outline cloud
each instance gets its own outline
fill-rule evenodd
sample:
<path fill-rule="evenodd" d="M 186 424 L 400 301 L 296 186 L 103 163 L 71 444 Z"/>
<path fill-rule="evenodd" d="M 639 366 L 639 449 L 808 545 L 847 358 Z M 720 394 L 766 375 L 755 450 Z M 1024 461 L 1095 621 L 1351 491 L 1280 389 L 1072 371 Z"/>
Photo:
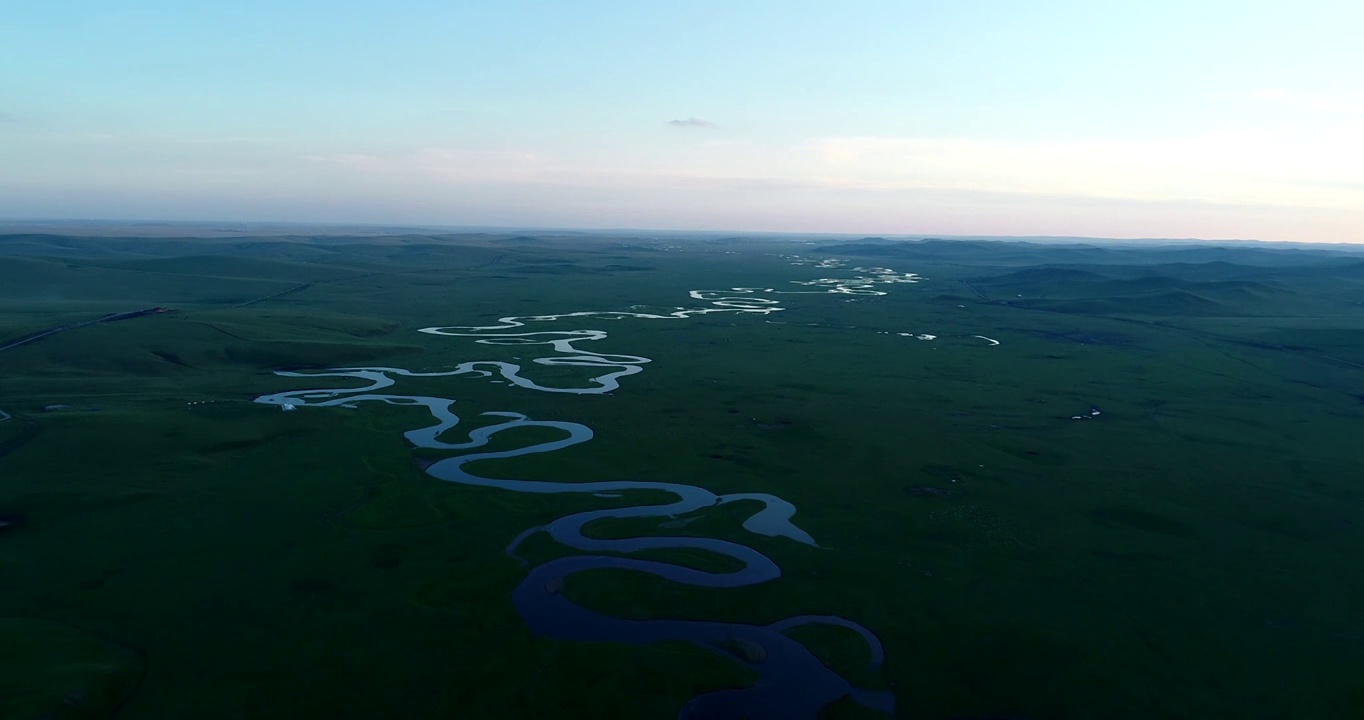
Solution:
<path fill-rule="evenodd" d="M 716 123 L 695 117 L 690 117 L 686 119 L 674 119 L 667 122 L 667 124 L 673 127 L 684 128 L 714 128 L 719 126 Z"/>
<path fill-rule="evenodd" d="M 405 177 L 414 179 L 477 182 L 483 181 L 496 182 L 535 181 L 553 168 L 532 152 L 458 148 L 426 147 L 402 152 L 385 154 L 353 153 L 346 152 L 303 156 L 304 160 L 341 170 L 358 172 L 374 176 Z"/>
<path fill-rule="evenodd" d="M 1281 88 L 1268 88 L 1251 92 L 1248 96 L 1253 100 L 1284 105 L 1308 112 L 1324 114 L 1344 114 L 1351 115 L 1364 114 L 1364 92 L 1311 92 Z"/>
<path fill-rule="evenodd" d="M 793 143 L 704 143 L 680 149 L 665 147 L 624 157 L 609 152 L 590 155 L 522 148 L 425 147 L 390 154 L 342 153 L 309 157 L 323 166 L 396 182 L 455 184 L 501 183 L 570 187 L 605 188 L 674 183 L 724 193 L 739 187 L 781 188 L 791 193 L 918 193 L 926 191 L 980 192 L 995 195 L 1044 196 L 1143 202 L 1188 202 L 1248 206 L 1349 209 L 1364 206 L 1364 150 L 1351 127 L 1304 134 L 1230 129 L 1187 136 L 1128 139 L 997 140 L 932 137 L 828 137 Z"/>
<path fill-rule="evenodd" d="M 697 130 L 696 142 L 593 146 L 590 152 L 576 146 L 423 146 L 292 154 L 287 146 L 236 141 L 220 145 L 173 142 L 160 138 L 95 142 L 84 138 L 41 138 L 17 160 L 0 165 L 0 213 L 24 206 L 19 199 L 49 194 L 53 209 L 63 207 L 64 187 L 86 188 L 94 195 L 139 192 L 152 199 L 191 191 L 220 217 L 244 213 L 257 202 L 257 215 L 341 218 L 489 224 L 654 227 L 827 232 L 1204 237 L 1252 237 L 1364 242 L 1364 149 L 1353 126 L 1290 131 L 1227 129 L 1196 134 L 1141 138 L 994 139 L 928 136 L 850 136 L 787 140 L 752 139 Z M 681 120 L 678 132 L 707 126 Z"/>
<path fill-rule="evenodd" d="M 18 122 L 18 117 L 1 109 L 0 111 L 0 124 L 14 124 Z"/>
<path fill-rule="evenodd" d="M 1152 201 L 1189 201 L 1253 205 L 1350 208 L 1361 204 L 1358 183 L 1364 183 L 1364 147 L 1360 147 L 1352 129 L 1321 130 L 1311 135 L 1232 130 L 1182 137 L 1136 140 L 1086 139 L 1029 142 L 938 138 L 848 137 L 813 141 L 788 156 L 801 159 L 794 172 L 852 186 L 889 189 L 930 188 L 1042 194 Z"/>
<path fill-rule="evenodd" d="M 1313 140 L 1231 132 L 1158 140 L 996 141 L 925 137 L 833 137 L 793 144 L 732 142 L 709 153 L 698 143 L 658 143 L 653 155 L 633 153 L 627 158 L 544 148 L 428 147 L 294 156 L 271 148 L 174 146 L 171 151 L 146 152 L 153 144 L 91 152 L 90 144 L 73 144 L 63 163 L 51 146 L 36 144 L 23 163 L 0 164 L 0 216 L 201 218 L 436 224 L 659 228 L 875 234 L 1078 235 L 1097 237 L 1223 237 L 1364 242 L 1364 151 L 1355 153 L 1345 131 Z"/>

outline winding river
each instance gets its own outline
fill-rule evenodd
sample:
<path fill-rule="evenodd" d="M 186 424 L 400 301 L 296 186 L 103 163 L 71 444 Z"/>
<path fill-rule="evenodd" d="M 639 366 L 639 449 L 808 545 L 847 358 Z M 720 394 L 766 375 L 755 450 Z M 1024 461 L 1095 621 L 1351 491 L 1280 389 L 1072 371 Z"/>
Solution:
<path fill-rule="evenodd" d="M 550 393 L 602 394 L 618 390 L 620 379 L 643 371 L 649 357 L 591 351 L 578 346 L 607 338 L 606 331 L 585 329 L 530 331 L 528 325 L 572 319 L 619 320 L 625 319 L 674 320 L 714 313 L 767 315 L 784 310 L 772 295 L 803 293 L 883 295 L 880 284 L 915 281 L 917 277 L 877 267 L 856 278 L 800 281 L 818 290 L 780 291 L 770 288 L 735 288 L 723 291 L 690 291 L 690 297 L 703 305 L 660 312 L 576 312 L 557 315 L 510 316 L 488 326 L 423 328 L 421 333 L 469 338 L 486 345 L 546 346 L 554 353 L 532 360 L 538 366 L 587 368 L 595 374 L 581 387 L 547 387 L 523 375 L 521 364 L 489 360 L 464 362 L 450 371 L 426 373 L 387 367 L 344 368 L 315 372 L 279 371 L 284 378 L 337 378 L 345 387 L 289 391 L 258 397 L 256 402 L 291 408 L 357 407 L 362 403 L 425 407 L 434 422 L 403 434 L 414 447 L 460 452 L 426 467 L 428 475 L 447 482 L 537 494 L 584 493 L 608 498 L 639 490 L 662 491 L 676 499 L 669 503 L 575 513 L 520 533 L 506 549 L 513 558 L 521 541 L 539 531 L 584 554 L 556 559 L 532 568 L 513 592 L 513 604 L 534 634 L 566 640 L 644 644 L 666 641 L 688 641 L 748 666 L 759 678 L 753 687 L 715 692 L 694 698 L 681 709 L 679 718 L 813 719 L 822 707 L 846 695 L 868 708 L 894 714 L 893 694 L 856 688 L 784 632 L 801 625 L 820 624 L 842 627 L 861 636 L 869 648 L 872 671 L 880 668 L 884 654 L 878 638 L 866 628 L 840 617 L 813 615 L 791 617 L 769 625 L 659 619 L 635 620 L 616 618 L 576 605 L 561 593 L 565 578 L 580 571 L 607 568 L 640 572 L 688 585 L 717 588 L 749 586 L 780 578 L 781 570 L 770 558 L 743 544 L 718 539 L 674 536 L 603 539 L 584 536 L 586 524 L 604 518 L 669 518 L 736 501 L 755 501 L 762 506 L 742 524 L 748 532 L 818 547 L 814 539 L 791 522 L 797 508 L 781 498 L 761 492 L 718 495 L 695 485 L 630 480 L 590 482 L 490 479 L 465 470 L 470 463 L 556 451 L 592 440 L 592 429 L 580 423 L 533 419 L 516 412 L 483 412 L 492 422 L 469 431 L 465 442 L 447 442 L 441 439 L 461 423 L 449 398 L 386 393 L 399 377 L 496 376 L 520 388 Z M 702 549 L 741 561 L 739 570 L 719 573 L 621 555 L 666 548 Z M 524 427 L 546 428 L 563 433 L 560 439 L 494 452 L 482 450 L 497 433 Z"/>

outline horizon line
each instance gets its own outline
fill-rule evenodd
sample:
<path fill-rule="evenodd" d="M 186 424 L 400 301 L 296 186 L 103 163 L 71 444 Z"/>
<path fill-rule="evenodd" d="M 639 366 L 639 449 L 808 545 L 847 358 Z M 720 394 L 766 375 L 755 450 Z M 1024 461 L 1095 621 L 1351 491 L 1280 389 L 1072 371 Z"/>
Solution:
<path fill-rule="evenodd" d="M 1254 238 L 1219 238 L 1128 236 L 1048 235 L 973 235 L 930 233 L 891 233 L 741 230 L 727 229 L 691 229 L 685 230 L 658 228 L 488 225 L 468 225 L 437 223 L 400 223 L 208 219 L 196 220 L 174 220 L 143 218 L 29 218 L 0 216 L 0 226 L 14 224 L 57 224 L 125 226 L 147 225 L 176 226 L 226 225 L 278 227 L 303 226 L 318 228 L 365 228 L 375 230 L 423 229 L 428 230 L 570 233 L 664 233 L 674 235 L 747 235 L 787 237 L 876 238 L 912 241 L 935 239 L 958 240 L 1017 240 L 1111 241 L 1144 243 L 1219 243 L 1299 245 L 1360 246 L 1364 244 L 1347 241 L 1328 241 L 1269 240 Z"/>

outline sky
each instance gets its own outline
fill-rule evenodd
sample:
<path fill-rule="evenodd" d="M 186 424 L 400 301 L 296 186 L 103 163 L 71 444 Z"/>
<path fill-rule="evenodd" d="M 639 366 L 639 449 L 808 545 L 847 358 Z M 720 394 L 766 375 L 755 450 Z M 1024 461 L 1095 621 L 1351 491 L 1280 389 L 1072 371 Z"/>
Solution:
<path fill-rule="evenodd" d="M 289 0 L 188 3 L 178 0 L 0 0 L 0 218 L 220 220 L 897 234 L 1212 238 L 1364 243 L 1364 4 L 1355 0 L 1072 0 L 621 1 Z"/>

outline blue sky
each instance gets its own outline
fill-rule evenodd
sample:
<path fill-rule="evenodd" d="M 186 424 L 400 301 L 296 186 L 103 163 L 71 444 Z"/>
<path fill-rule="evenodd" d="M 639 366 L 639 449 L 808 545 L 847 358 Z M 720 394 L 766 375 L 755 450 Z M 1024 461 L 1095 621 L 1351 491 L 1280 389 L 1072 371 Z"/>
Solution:
<path fill-rule="evenodd" d="M 890 233 L 1215 237 L 1364 242 L 1364 43 L 1364 3 L 1344 1 L 1006 2 L 996 0 L 820 2 L 357 2 L 298 0 L 222 3 L 0 0 L 0 217 L 215 219 Z"/>

